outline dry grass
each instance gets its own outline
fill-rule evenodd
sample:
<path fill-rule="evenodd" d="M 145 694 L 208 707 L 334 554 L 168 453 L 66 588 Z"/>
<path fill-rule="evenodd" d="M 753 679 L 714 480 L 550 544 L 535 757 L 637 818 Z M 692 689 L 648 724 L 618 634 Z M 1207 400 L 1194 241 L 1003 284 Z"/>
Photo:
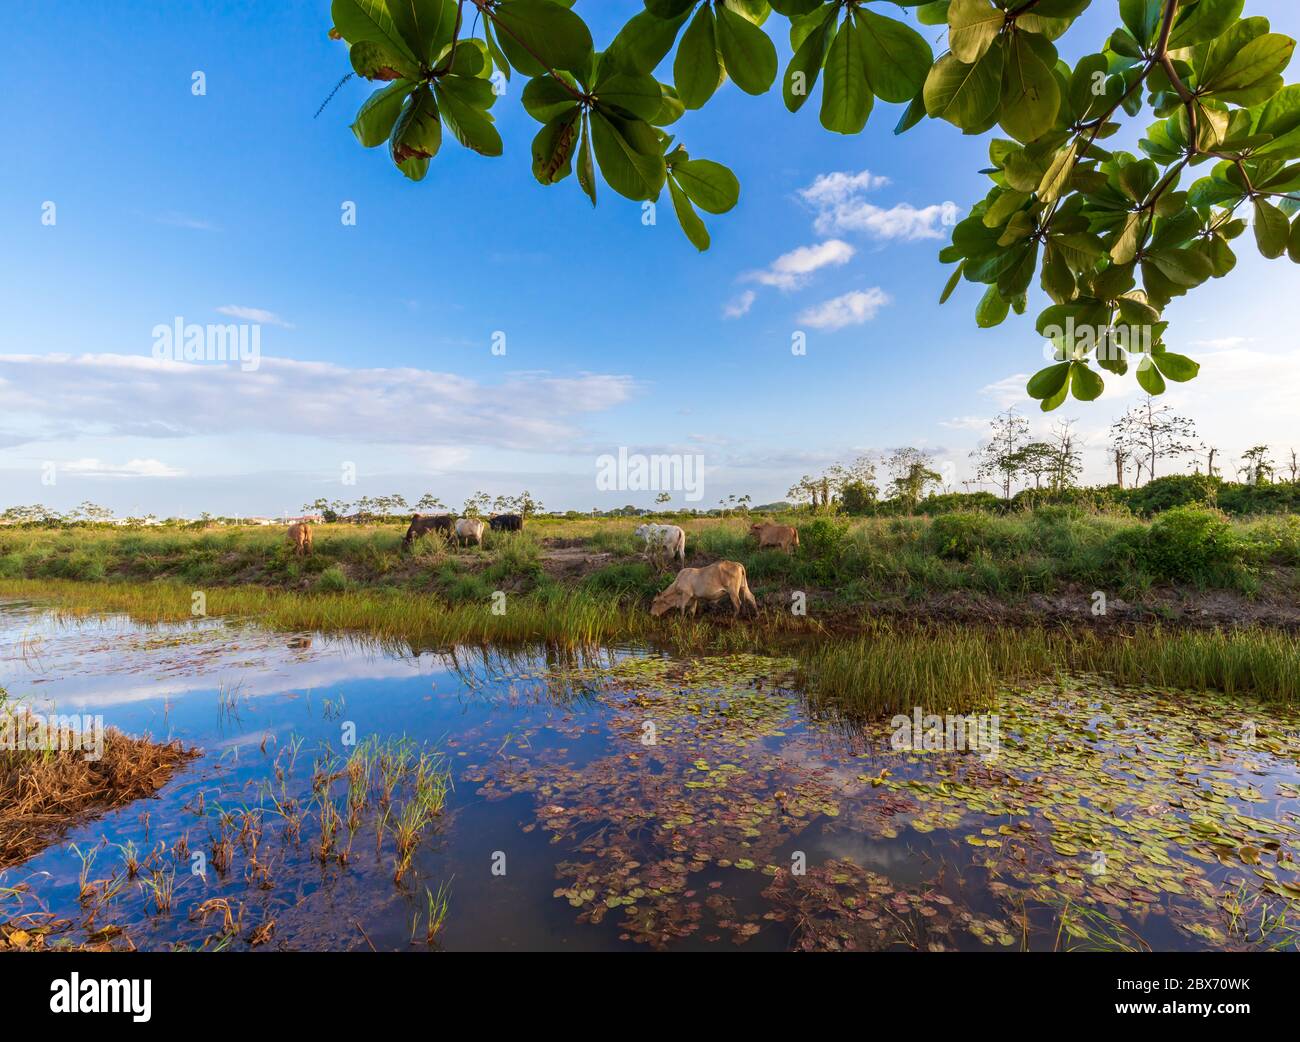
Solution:
<path fill-rule="evenodd" d="M 90 760 L 81 750 L 61 748 L 45 723 L 22 708 L 6 709 L 0 700 L 0 729 L 24 724 L 28 748 L 0 750 L 0 870 L 30 858 L 83 818 L 153 795 L 183 763 L 198 755 L 197 751 L 184 749 L 179 743 L 157 743 L 146 737 L 136 739 L 110 727 L 104 734 L 102 758 Z M 32 749 L 33 738 L 45 747 Z"/>

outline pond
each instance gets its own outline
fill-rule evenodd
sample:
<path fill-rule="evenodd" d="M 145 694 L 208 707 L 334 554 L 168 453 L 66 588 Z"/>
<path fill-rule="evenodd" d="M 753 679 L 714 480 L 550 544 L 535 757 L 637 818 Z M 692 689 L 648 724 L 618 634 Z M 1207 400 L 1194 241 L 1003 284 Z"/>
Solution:
<path fill-rule="evenodd" d="M 752 655 L 677 659 L 649 648 L 613 648 L 577 658 L 546 650 L 428 652 L 310 634 L 277 634 L 217 619 L 146 627 L 121 616 L 63 619 L 27 602 L 0 604 L 0 685 L 35 712 L 102 715 L 105 725 L 201 749 L 153 798 L 80 822 L 31 859 L 0 872 L 0 920 L 46 912 L 62 940 L 154 949 L 550 950 L 671 949 L 1048 950 L 1297 948 L 1300 902 L 1300 714 L 1244 698 L 1107 686 L 1100 678 L 1063 676 L 1007 688 L 979 722 L 915 719 L 853 724 L 808 707 L 790 659 Z"/>

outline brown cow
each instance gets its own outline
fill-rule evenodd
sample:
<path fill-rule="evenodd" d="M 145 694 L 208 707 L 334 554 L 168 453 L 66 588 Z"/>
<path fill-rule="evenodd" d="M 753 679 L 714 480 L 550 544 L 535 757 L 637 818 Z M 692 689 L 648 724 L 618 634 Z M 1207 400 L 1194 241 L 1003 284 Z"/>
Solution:
<path fill-rule="evenodd" d="M 311 554 L 313 550 L 313 538 L 311 526 L 303 521 L 289 526 L 288 533 L 288 540 L 293 547 L 295 556 L 300 556 Z"/>
<path fill-rule="evenodd" d="M 738 562 L 721 561 L 702 568 L 684 568 L 679 571 L 673 584 L 656 596 L 651 607 L 651 614 L 657 617 L 676 607 L 684 615 L 688 607 L 694 617 L 699 601 L 716 602 L 724 597 L 730 598 L 735 616 L 740 616 L 742 603 L 758 613 L 757 604 L 748 586 L 744 566 Z"/>
<path fill-rule="evenodd" d="M 451 538 L 454 520 L 450 515 L 422 515 L 416 512 L 413 516 L 403 540 L 403 545 L 408 548 L 413 544 L 414 540 L 430 532 L 436 532 L 444 535 L 447 539 Z"/>
<path fill-rule="evenodd" d="M 759 548 L 776 547 L 788 554 L 793 554 L 794 550 L 799 547 L 799 538 L 797 529 L 793 526 L 779 525 L 768 522 L 750 526 L 750 535 L 757 540 Z"/>

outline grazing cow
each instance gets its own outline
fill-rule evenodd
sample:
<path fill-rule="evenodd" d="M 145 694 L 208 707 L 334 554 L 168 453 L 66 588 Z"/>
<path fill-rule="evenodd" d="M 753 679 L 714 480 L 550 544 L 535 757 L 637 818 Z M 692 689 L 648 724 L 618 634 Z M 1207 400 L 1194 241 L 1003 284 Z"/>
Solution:
<path fill-rule="evenodd" d="M 455 521 L 455 531 L 458 542 L 462 544 L 472 541 L 482 548 L 483 535 L 487 526 L 480 520 L 469 518 L 463 518 Z"/>
<path fill-rule="evenodd" d="M 652 553 L 657 558 L 663 551 L 667 551 L 668 559 L 679 558 L 683 565 L 686 559 L 686 535 L 683 529 L 676 525 L 654 524 L 642 524 L 636 528 L 634 534 L 644 540 L 647 553 Z"/>
<path fill-rule="evenodd" d="M 406 548 L 411 546 L 414 540 L 430 532 L 438 532 L 449 538 L 453 529 L 453 518 L 449 515 L 423 515 L 416 513 L 413 517 L 403 540 L 403 544 Z"/>
<path fill-rule="evenodd" d="M 738 562 L 721 561 L 702 568 L 684 568 L 680 570 L 673 584 L 656 596 L 651 607 L 651 614 L 657 617 L 674 608 L 684 615 L 688 607 L 694 617 L 699 601 L 716 601 L 726 597 L 730 599 L 735 616 L 739 616 L 743 604 L 758 614 L 757 604 L 748 586 L 744 566 Z"/>
<path fill-rule="evenodd" d="M 793 554 L 794 550 L 799 547 L 799 538 L 797 529 L 792 526 L 779 525 L 771 523 L 753 524 L 748 532 L 757 540 L 760 549 L 768 547 L 776 547 L 788 554 Z"/>
<path fill-rule="evenodd" d="M 513 514 L 503 514 L 490 517 L 489 524 L 492 531 L 510 531 L 517 532 L 522 530 L 524 525 L 524 519 L 521 515 Z"/>
<path fill-rule="evenodd" d="M 313 553 L 313 538 L 311 526 L 303 521 L 289 526 L 288 533 L 288 540 L 293 547 L 295 556 L 303 556 Z"/>

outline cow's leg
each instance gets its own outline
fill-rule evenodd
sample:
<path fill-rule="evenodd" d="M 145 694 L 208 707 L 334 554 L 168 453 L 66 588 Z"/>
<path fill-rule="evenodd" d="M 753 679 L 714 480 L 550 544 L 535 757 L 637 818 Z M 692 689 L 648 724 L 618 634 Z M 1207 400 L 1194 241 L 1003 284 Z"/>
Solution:
<path fill-rule="evenodd" d="M 728 587 L 727 594 L 733 608 L 733 617 L 739 617 L 741 604 L 740 598 L 736 590 Z"/>

